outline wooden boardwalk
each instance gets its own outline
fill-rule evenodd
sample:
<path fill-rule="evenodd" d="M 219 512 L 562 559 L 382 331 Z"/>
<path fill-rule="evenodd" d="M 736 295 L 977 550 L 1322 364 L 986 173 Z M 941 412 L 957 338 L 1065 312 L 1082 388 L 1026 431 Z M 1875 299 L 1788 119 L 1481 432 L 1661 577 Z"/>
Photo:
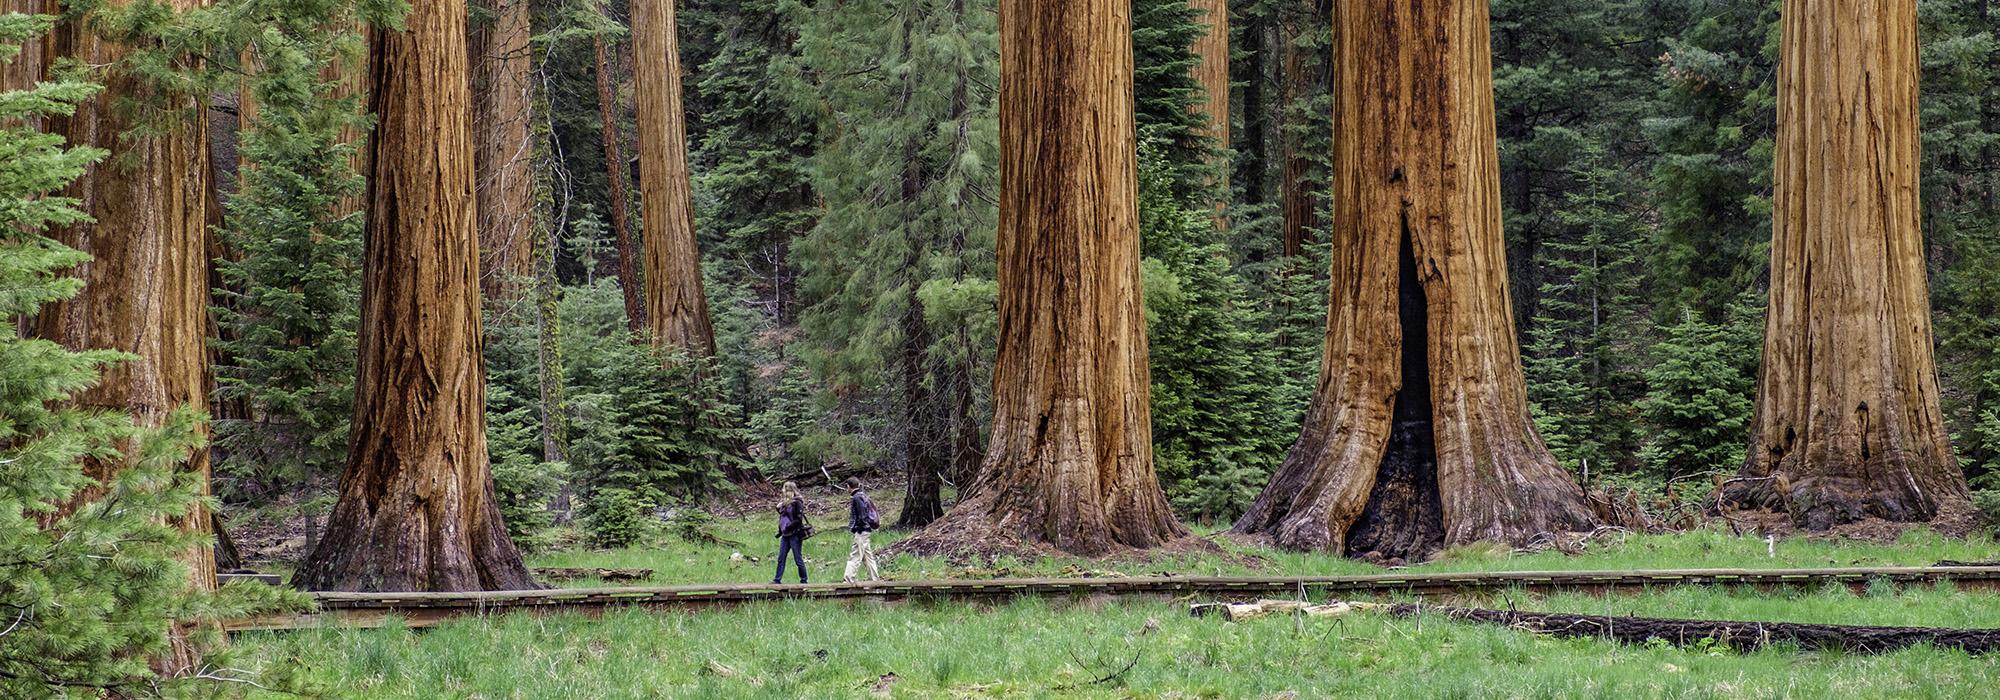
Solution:
<path fill-rule="evenodd" d="M 429 626 L 452 618 L 516 613 L 595 613 L 619 607 L 681 608 L 789 599 L 825 600 L 1004 599 L 1022 596 L 1198 596 L 1221 600 L 1282 596 L 1357 598 L 1403 595 L 1428 596 L 1508 590 L 1607 592 L 1685 585 L 1774 587 L 1843 584 L 1860 591 L 1876 581 L 1905 585 L 1950 584 L 1970 589 L 2000 590 L 2000 566 L 1741 570 L 1713 569 L 1617 571 L 1538 571 L 1467 573 L 1415 573 L 1306 577 L 1216 577 L 1182 576 L 905 581 L 856 584 L 767 585 L 759 584 L 567 589 L 463 593 L 316 593 L 319 613 L 246 618 L 225 625 L 231 631 L 303 629 L 322 625 L 379 626 L 394 620 L 411 627 Z"/>

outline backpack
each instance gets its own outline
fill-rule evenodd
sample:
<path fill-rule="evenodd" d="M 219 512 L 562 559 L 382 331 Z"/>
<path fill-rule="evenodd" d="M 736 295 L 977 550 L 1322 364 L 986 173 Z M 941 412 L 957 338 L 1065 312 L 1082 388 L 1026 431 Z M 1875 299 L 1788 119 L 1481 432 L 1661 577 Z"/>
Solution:
<path fill-rule="evenodd" d="M 864 508 L 863 515 L 863 524 L 868 531 L 880 530 L 880 516 L 875 504 L 866 494 L 860 494 L 863 501 Z"/>

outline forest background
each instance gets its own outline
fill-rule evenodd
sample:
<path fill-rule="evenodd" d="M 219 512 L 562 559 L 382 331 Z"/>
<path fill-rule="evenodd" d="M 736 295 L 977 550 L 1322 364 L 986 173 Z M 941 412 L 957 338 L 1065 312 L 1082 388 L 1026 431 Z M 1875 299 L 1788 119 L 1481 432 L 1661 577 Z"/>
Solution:
<path fill-rule="evenodd" d="M 642 264 L 621 265 L 646 236 L 632 154 L 638 144 L 625 2 L 582 0 L 476 2 L 470 24 L 479 130 L 510 124 L 532 135 L 532 148 L 480 152 L 490 454 L 509 530 L 527 548 L 559 546 L 573 517 L 593 545 L 633 544 L 658 514 L 730 489 L 731 475 L 827 482 L 853 474 L 902 477 L 907 526 L 929 522 L 981 461 L 995 339 L 997 17 L 991 0 L 685 0 L 677 16 L 697 240 L 716 333 L 713 367 L 661 361 L 632 336 Z M 1767 278 L 1779 4 L 1760 0 L 1494 0 L 1490 5 L 1511 294 L 1537 426 L 1561 462 L 1592 487 L 1632 491 L 1659 517 L 1697 507 L 1717 478 L 1741 466 L 1752 411 Z M 1142 234 L 1158 474 L 1177 512 L 1191 521 L 1228 521 L 1249 505 L 1289 446 L 1317 378 L 1327 301 L 1325 219 L 1331 112 L 1328 0 L 1246 0 L 1229 5 L 1229 128 L 1208 122 L 1196 66 L 1207 17 L 1187 0 L 1133 0 Z M 360 183 L 332 178 L 315 206 L 270 187 L 290 173 L 319 173 L 340 152 L 282 139 L 284 116 L 353 132 L 351 97 L 262 104 L 248 85 L 213 100 L 211 143 L 227 203 L 217 295 L 216 491 L 228 507 L 307 516 L 306 550 L 332 503 L 350 419 L 361 250 L 358 218 L 300 243 L 269 222 L 322 215 Z M 1923 219 L 1944 411 L 1974 490 L 2000 490 L 2000 106 L 1999 12 L 1985 0 L 1921 1 Z M 495 179 L 524 164 L 528 201 L 494 203 Z M 314 55 L 327 66 L 343 60 L 336 40 Z M 266 67 L 272 96 L 288 74 Z M 337 98 L 340 81 L 310 88 Z"/>

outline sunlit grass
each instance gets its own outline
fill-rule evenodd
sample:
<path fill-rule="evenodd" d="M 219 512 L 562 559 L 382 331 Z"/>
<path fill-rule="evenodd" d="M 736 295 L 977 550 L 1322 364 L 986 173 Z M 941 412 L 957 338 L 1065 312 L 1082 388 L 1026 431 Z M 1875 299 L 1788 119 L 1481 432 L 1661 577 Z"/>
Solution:
<path fill-rule="evenodd" d="M 1024 599 L 990 606 L 940 602 L 838 604 L 796 601 L 697 611 L 613 611 L 600 618 L 519 616 L 455 622 L 428 631 L 331 629 L 243 637 L 267 660 L 289 660 L 317 683 L 357 697 L 434 698 L 869 697 L 879 684 L 890 698 L 1019 697 L 1259 698 L 1294 692 L 1300 697 L 1988 697 L 2000 674 L 2000 660 L 1920 647 L 1879 657 L 1771 649 L 1752 654 L 1548 638 L 1501 628 L 1453 623 L 1440 619 L 1392 620 L 1365 613 L 1336 620 L 1269 618 L 1234 624 L 1187 617 L 1184 602 L 1143 599 L 1081 601 Z M 1765 594 L 1685 587 L 1642 596 L 1511 596 L 1524 609 L 1643 615 L 1911 625 L 2000 626 L 2000 597 L 1941 588 L 1856 595 L 1836 588 Z"/>

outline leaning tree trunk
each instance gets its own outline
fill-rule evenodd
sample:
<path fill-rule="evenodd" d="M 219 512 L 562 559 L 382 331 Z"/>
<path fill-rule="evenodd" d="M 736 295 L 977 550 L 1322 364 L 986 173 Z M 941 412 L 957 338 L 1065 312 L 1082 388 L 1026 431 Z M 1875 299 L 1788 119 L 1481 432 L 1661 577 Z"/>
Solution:
<path fill-rule="evenodd" d="M 300 568 L 293 583 L 306 590 L 385 591 L 519 590 L 535 586 L 500 517 L 487 460 L 473 163 L 464 27 L 465 0 L 412 3 L 405 32 L 376 31 L 372 48 L 369 102 L 379 121 L 371 146 L 370 208 L 364 258 L 360 353 L 349 458 L 328 532 Z"/>
<path fill-rule="evenodd" d="M 1480 540 L 1520 542 L 1541 533 L 1576 530 L 1594 521 L 1583 493 L 1552 457 L 1531 423 L 1508 301 L 1500 208 L 1486 0 L 1358 0 L 1338 4 L 1333 23 L 1338 92 L 1335 106 L 1332 302 L 1321 378 L 1301 435 L 1263 493 L 1236 525 L 1237 532 L 1267 535 L 1284 548 L 1419 558 L 1442 547 Z"/>
<path fill-rule="evenodd" d="M 177 409 L 207 410 L 207 203 L 210 178 L 205 111 L 198 97 L 171 93 L 121 66 L 135 48 L 104 37 L 117 31 L 101 25 L 99 14 L 89 12 L 61 23 L 45 47 L 47 60 L 59 57 L 102 69 L 95 77 L 105 85 L 104 92 L 79 104 L 73 116 L 49 119 L 48 130 L 65 136 L 71 145 L 104 148 L 112 154 L 65 190 L 94 221 L 60 228 L 54 238 L 93 257 L 73 273 L 86 284 L 77 297 L 45 306 L 32 325 L 33 334 L 73 350 L 114 349 L 134 355 L 133 360 L 107 367 L 100 382 L 75 397 L 77 405 L 132 416 L 140 425 L 158 427 Z M 182 627 L 175 628 L 169 653 L 153 661 L 160 672 L 182 676 L 199 664 L 199 654 Z M 184 553 L 196 590 L 216 588 L 214 551 L 205 543 Z M 129 466 L 126 458 L 87 459 L 84 472 L 101 483 Z M 205 494 L 211 464 L 206 449 L 196 449 L 182 469 L 197 475 Z M 172 520 L 183 530 L 209 532 L 210 514 L 200 508 Z M 163 131 L 141 131 L 132 104 L 143 105 L 151 116 L 173 115 Z M 206 5 L 205 0 L 176 0 L 173 10 L 188 10 Z M 82 492 L 72 507 L 102 495 L 102 488 Z"/>
<path fill-rule="evenodd" d="M 701 265 L 693 221 L 680 64 L 677 46 L 674 0 L 633 0 L 630 6 L 635 55 L 636 109 L 639 127 L 639 156 L 645 256 L 646 318 L 654 346 L 706 359 L 714 354 L 715 342 L 703 286 Z"/>
<path fill-rule="evenodd" d="M 609 214 L 617 252 L 616 273 L 624 303 L 628 329 L 636 335 L 645 328 L 644 298 L 636 272 L 636 259 L 631 239 L 628 215 L 627 177 L 622 152 L 622 135 L 617 123 L 618 103 L 611 76 L 610 46 L 602 35 L 593 38 L 595 58 L 595 81 L 598 98 L 602 140 L 609 184 Z M 599 13 L 605 12 L 600 2 Z"/>
<path fill-rule="evenodd" d="M 1723 488 L 1722 499 L 1735 505 L 1786 510 L 1797 524 L 1814 531 L 1867 518 L 1913 523 L 1968 506 L 1967 485 L 1951 450 L 1939 404 L 1919 209 L 1918 50 L 1916 0 L 1788 0 L 1784 5 L 1770 297 L 1756 421 L 1743 474 Z"/>
<path fill-rule="evenodd" d="M 1188 534 L 1172 515 L 1153 469 L 1145 324 L 1141 305 L 1136 220 L 1136 154 L 1128 3 L 1124 0 L 1002 0 L 1000 7 L 1002 70 L 1000 103 L 1001 175 L 999 238 L 999 351 L 994 375 L 995 415 L 986 464 L 964 500 L 900 549 L 918 552 L 969 552 L 1035 548 L 1044 545 L 1083 555 L 1157 546 Z"/>
<path fill-rule="evenodd" d="M 521 294 L 527 280 L 534 274 L 532 241 L 535 217 L 530 127 L 532 119 L 529 0 L 478 0 L 493 16 L 492 22 L 477 27 L 468 35 L 468 51 L 473 70 L 472 94 L 476 149 L 476 181 L 481 287 L 485 299 L 508 299 Z"/>

